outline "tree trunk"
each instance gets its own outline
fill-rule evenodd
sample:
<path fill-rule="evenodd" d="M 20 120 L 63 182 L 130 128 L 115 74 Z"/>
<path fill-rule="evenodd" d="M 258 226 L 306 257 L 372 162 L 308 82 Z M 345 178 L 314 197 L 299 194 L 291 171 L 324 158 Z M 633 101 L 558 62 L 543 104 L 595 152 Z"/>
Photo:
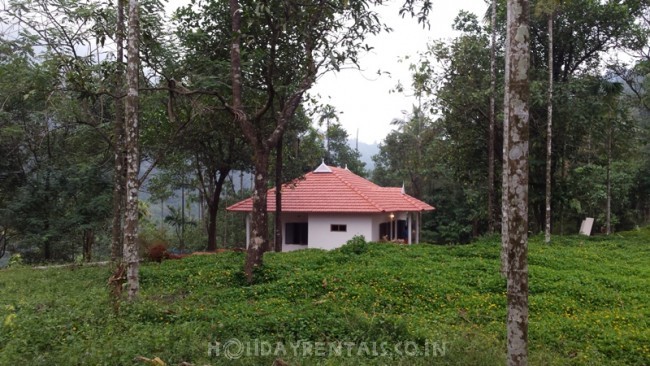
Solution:
<path fill-rule="evenodd" d="M 244 134 L 255 150 L 254 157 L 254 163 L 255 171 L 253 189 L 253 208 L 251 222 L 250 242 L 248 243 L 246 260 L 244 268 L 247 279 L 250 284 L 253 280 L 253 274 L 255 269 L 262 265 L 263 254 L 268 244 L 267 205 L 267 191 L 266 184 L 268 176 L 268 165 L 269 151 L 260 140 L 243 108 L 242 99 L 241 52 L 241 10 L 238 0 L 230 0 L 231 27 L 232 35 L 231 51 L 232 109 L 236 120 L 242 127 Z"/>
<path fill-rule="evenodd" d="M 5 227 L 1 227 L 0 234 L 0 258 L 1 258 L 7 253 L 8 239 L 6 233 L 6 229 Z"/>
<path fill-rule="evenodd" d="M 496 115 L 495 110 L 496 88 L 496 10 L 497 0 L 492 0 L 491 9 L 491 39 L 490 62 L 490 103 L 489 128 L 488 151 L 488 231 L 490 234 L 494 233 L 496 224 L 495 213 L 495 121 Z"/>
<path fill-rule="evenodd" d="M 248 281 L 252 283 L 254 270 L 262 264 L 262 259 L 263 253 L 267 250 L 268 240 L 267 205 L 267 190 L 268 168 L 268 151 L 256 151 L 255 162 L 255 175 L 253 197 L 252 196 L 253 208 L 251 224 L 250 241 L 248 245 L 245 267 L 245 271 Z"/>
<path fill-rule="evenodd" d="M 282 136 L 276 148 L 275 184 L 276 191 L 275 195 L 276 203 L 274 219 L 275 219 L 275 252 L 282 252 L 282 245 L 283 239 L 281 214 L 282 216 L 282 195 L 281 191 L 282 185 L 282 179 L 283 149 Z"/>
<path fill-rule="evenodd" d="M 181 188 L 181 208 L 180 210 L 181 214 L 181 218 L 180 233 L 179 237 L 180 241 L 179 245 L 181 253 L 183 253 L 185 248 L 184 233 L 185 235 L 185 178 L 184 176 L 182 181 Z"/>
<path fill-rule="evenodd" d="M 607 150 L 607 157 L 606 180 L 607 199 L 606 206 L 606 235 L 611 235 L 611 172 L 612 150 L 612 135 L 613 133 L 612 122 L 610 118 L 608 131 Z"/>
<path fill-rule="evenodd" d="M 84 262 L 91 262 L 92 258 L 92 247 L 94 243 L 95 236 L 94 235 L 94 231 L 91 229 L 84 229 L 83 232 L 83 254 L 82 252 Z"/>
<path fill-rule="evenodd" d="M 215 181 L 214 190 L 208 204 L 209 223 L 208 228 L 208 244 L 207 251 L 216 251 L 217 247 L 216 239 L 217 235 L 217 219 L 218 209 L 220 201 L 220 196 L 222 191 L 223 185 L 226 179 L 229 169 L 226 172 L 219 170 L 219 178 Z"/>
<path fill-rule="evenodd" d="M 137 243 L 138 219 L 138 196 L 139 184 L 138 175 L 139 171 L 138 120 L 139 98 L 138 90 L 139 78 L 139 33 L 138 0 L 129 0 L 128 55 L 127 71 L 128 89 L 125 112 L 126 122 L 126 148 L 127 170 L 127 198 L 125 210 L 124 239 L 124 261 L 127 267 L 126 274 L 128 286 L 128 297 L 132 302 L 139 293 L 139 259 Z"/>
<path fill-rule="evenodd" d="M 547 114 L 547 133 L 546 156 L 546 170 L 545 215 L 545 243 L 550 243 L 551 239 L 551 202 L 552 180 L 552 136 L 553 90 L 553 13 L 551 12 L 548 19 L 548 79 L 549 87 L 548 85 Z"/>
<path fill-rule="evenodd" d="M 116 46 L 117 50 L 115 80 L 115 92 L 116 96 L 115 103 L 114 140 L 114 182 L 112 202 L 113 206 L 111 260 L 114 264 L 122 258 L 123 240 L 123 216 L 125 201 L 125 164 L 124 141 L 125 137 L 124 124 L 124 101 L 121 96 L 123 92 L 124 86 L 123 44 L 124 38 L 124 0 L 117 0 L 117 13 Z"/>
<path fill-rule="evenodd" d="M 164 211 L 164 201 L 161 197 L 160 202 L 161 213 L 160 216 L 160 226 L 159 230 L 161 230 L 162 232 L 164 225 L 164 216 L 165 218 Z"/>
<path fill-rule="evenodd" d="M 308 71 L 297 87 L 297 90 L 283 101 L 280 109 L 275 116 L 277 124 L 270 135 L 263 137 L 264 133 L 260 125 L 262 119 L 276 102 L 274 92 L 270 88 L 267 94 L 267 100 L 264 106 L 256 112 L 252 118 L 247 115 L 243 108 L 242 99 L 241 52 L 241 11 L 238 0 L 230 0 L 230 6 L 232 39 L 230 57 L 231 64 L 232 92 L 232 104 L 228 108 L 234 115 L 236 122 L 241 126 L 243 134 L 255 151 L 254 158 L 255 170 L 251 237 L 246 260 L 245 271 L 249 282 L 251 282 L 254 268 L 261 266 L 263 252 L 270 249 L 268 242 L 268 232 L 266 192 L 266 185 L 268 177 L 270 151 L 277 146 L 286 126 L 300 104 L 302 97 L 315 81 L 317 73 L 317 67 L 314 62 L 313 45 L 310 41 L 305 46 L 308 60 L 305 66 Z"/>
<path fill-rule="evenodd" d="M 217 222 L 218 206 L 212 199 L 208 206 L 208 240 L 207 251 L 216 251 L 217 247 Z"/>
<path fill-rule="evenodd" d="M 508 152 L 509 130 L 509 118 L 508 114 L 509 92 L 509 86 L 508 73 L 510 62 L 508 55 L 505 56 L 505 69 L 504 102 L 503 136 L 502 151 L 502 199 L 501 203 L 502 209 L 501 237 L 502 245 L 500 254 L 501 264 L 500 270 L 502 277 L 506 278 L 508 270 L 508 260 L 507 256 L 508 242 L 509 212 L 508 191 L 507 193 L 508 181 Z M 506 30 L 506 48 L 510 43 L 510 33 Z"/>
<path fill-rule="evenodd" d="M 46 262 L 48 262 L 52 260 L 51 240 L 47 239 L 46 239 L 44 243 L 43 250 L 43 255 Z M 49 223 L 50 222 L 46 221 L 45 228 L 46 231 L 49 231 Z"/>
<path fill-rule="evenodd" d="M 507 365 L 527 365 L 528 317 L 528 278 L 527 255 L 528 209 L 528 161 L 529 127 L 529 83 L 528 78 L 530 63 L 529 4 L 527 0 L 507 0 L 507 28 L 508 40 L 506 48 L 506 81 L 508 86 L 505 107 L 505 116 L 508 120 L 507 177 L 507 186 L 503 189 L 507 193 L 508 215 L 507 257 L 508 261 L 507 278 Z"/>
<path fill-rule="evenodd" d="M 237 112 L 236 115 L 237 120 L 240 121 L 247 118 L 242 110 L 242 93 L 241 64 L 241 55 L 240 51 L 241 43 L 241 11 L 238 0 L 230 0 L 230 12 L 232 17 L 231 21 L 232 39 L 231 50 L 230 54 L 231 58 L 232 98 L 232 107 Z"/>

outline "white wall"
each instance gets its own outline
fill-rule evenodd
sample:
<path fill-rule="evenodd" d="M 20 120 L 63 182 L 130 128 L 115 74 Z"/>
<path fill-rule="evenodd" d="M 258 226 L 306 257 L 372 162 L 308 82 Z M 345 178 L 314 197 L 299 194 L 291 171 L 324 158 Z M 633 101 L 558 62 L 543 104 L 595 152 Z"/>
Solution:
<path fill-rule="evenodd" d="M 282 252 L 286 252 L 298 250 L 307 249 L 308 247 L 307 245 L 303 245 L 287 244 L 283 244 L 282 247 Z"/>
<path fill-rule="evenodd" d="M 282 223 L 284 231 L 286 223 L 303 222 L 308 222 L 308 245 L 286 244 L 286 236 L 283 232 L 283 252 L 311 248 L 316 248 L 329 250 L 337 248 L 343 245 L 355 235 L 363 235 L 367 241 L 380 241 L 379 230 L 379 224 L 390 221 L 389 213 L 371 214 L 331 214 L 283 213 Z M 331 232 L 331 224 L 347 225 L 347 232 Z M 396 213 L 396 219 L 406 219 L 406 213 Z"/>
<path fill-rule="evenodd" d="M 355 235 L 363 235 L 367 240 L 371 240 L 372 236 L 372 217 L 367 214 L 310 214 L 308 218 L 308 223 L 309 227 L 308 236 L 309 248 L 334 249 L 343 245 Z M 331 224 L 339 224 L 348 226 L 346 232 L 331 232 Z"/>
<path fill-rule="evenodd" d="M 371 238 L 367 238 L 369 242 L 370 241 L 373 241 L 378 242 L 381 240 L 380 235 L 380 224 L 385 222 L 389 222 L 390 220 L 389 213 L 383 213 L 381 214 L 376 214 L 372 216 L 372 234 Z"/>

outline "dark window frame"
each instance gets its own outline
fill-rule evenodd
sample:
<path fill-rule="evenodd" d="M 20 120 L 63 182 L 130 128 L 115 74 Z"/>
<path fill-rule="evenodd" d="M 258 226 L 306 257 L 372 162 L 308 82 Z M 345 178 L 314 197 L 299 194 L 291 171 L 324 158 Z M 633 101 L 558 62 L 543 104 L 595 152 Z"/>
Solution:
<path fill-rule="evenodd" d="M 308 246 L 308 222 L 289 222 L 285 224 L 285 230 L 284 234 L 285 236 L 284 240 L 285 244 L 290 245 L 301 245 Z M 289 240 L 291 238 L 294 240 Z M 290 242 L 287 241 L 294 241 Z"/>
<path fill-rule="evenodd" d="M 331 232 L 347 232 L 347 224 L 331 224 L 330 229 Z"/>

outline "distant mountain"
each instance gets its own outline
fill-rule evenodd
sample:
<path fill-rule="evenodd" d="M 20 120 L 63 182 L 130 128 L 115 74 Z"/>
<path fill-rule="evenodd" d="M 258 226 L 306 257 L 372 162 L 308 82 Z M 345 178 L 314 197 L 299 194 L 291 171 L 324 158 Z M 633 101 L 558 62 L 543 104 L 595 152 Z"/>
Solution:
<path fill-rule="evenodd" d="M 374 169 L 374 163 L 371 157 L 379 153 L 379 148 L 378 144 L 369 144 L 359 141 L 358 144 L 358 149 L 361 154 L 361 159 L 366 165 L 366 170 L 371 171 Z M 357 141 L 354 139 L 349 139 L 348 143 L 354 150 L 357 146 Z"/>

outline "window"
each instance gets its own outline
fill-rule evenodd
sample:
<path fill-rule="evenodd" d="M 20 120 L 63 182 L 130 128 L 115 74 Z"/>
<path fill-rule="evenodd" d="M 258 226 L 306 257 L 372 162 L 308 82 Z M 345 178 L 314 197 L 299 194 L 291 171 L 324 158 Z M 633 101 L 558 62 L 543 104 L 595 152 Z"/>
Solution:
<path fill-rule="evenodd" d="M 347 230 L 347 225 L 337 224 L 332 224 L 331 227 L 331 231 L 334 232 L 346 232 Z"/>
<path fill-rule="evenodd" d="M 304 222 L 303 223 L 297 222 L 299 223 L 285 223 L 285 243 L 289 244 L 308 245 L 308 223 Z"/>

